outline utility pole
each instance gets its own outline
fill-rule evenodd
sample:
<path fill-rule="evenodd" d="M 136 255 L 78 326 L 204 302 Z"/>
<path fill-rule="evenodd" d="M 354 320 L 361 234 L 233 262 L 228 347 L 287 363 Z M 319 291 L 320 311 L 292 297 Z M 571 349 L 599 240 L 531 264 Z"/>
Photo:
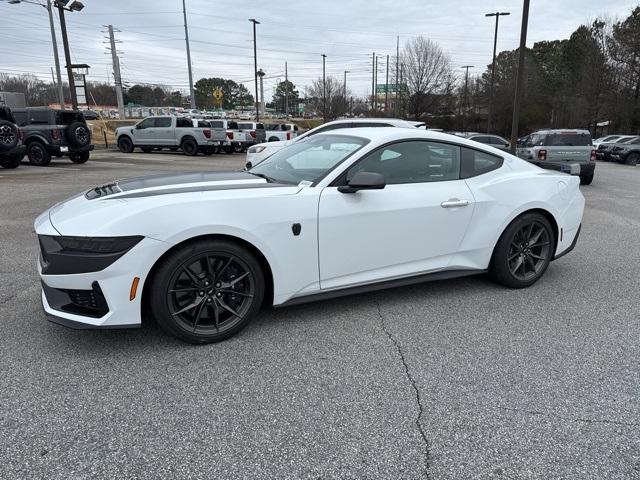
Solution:
<path fill-rule="evenodd" d="M 523 87 L 525 54 L 530 0 L 524 0 L 523 5 L 523 9 L 518 62 L 517 79 L 514 97 L 514 102 L 512 122 L 511 141 L 511 151 L 514 155 L 517 145 L 519 121 L 520 106 Z"/>
<path fill-rule="evenodd" d="M 64 6 L 59 2 L 58 7 L 63 43 L 67 73 L 71 98 L 72 107 L 73 111 L 78 109 L 75 83 L 71 65 L 72 64 L 68 40 L 65 17 L 64 16 Z"/>
<path fill-rule="evenodd" d="M 371 96 L 372 101 L 371 103 L 372 107 L 372 111 L 376 110 L 375 109 L 375 95 L 376 91 L 375 84 L 375 60 L 376 56 L 374 51 L 372 57 L 372 98 Z"/>
<path fill-rule="evenodd" d="M 387 114 L 388 104 L 388 97 L 389 77 L 389 56 L 387 53 L 386 62 L 386 72 L 385 93 L 385 105 L 384 109 L 385 115 Z"/>
<path fill-rule="evenodd" d="M 260 88 L 260 101 L 259 103 L 260 107 L 260 111 L 264 117 L 265 111 L 264 93 L 263 84 L 263 77 L 265 76 L 265 72 L 261 69 L 257 72 L 258 78 L 259 76 Z"/>
<path fill-rule="evenodd" d="M 404 88 L 400 94 L 400 101 L 401 105 L 400 108 L 401 116 L 405 117 L 404 116 L 404 107 L 403 103 L 404 99 Z M 404 85 L 403 78 L 403 74 L 404 66 L 402 63 L 400 66 L 400 85 L 402 86 Z"/>
<path fill-rule="evenodd" d="M 490 17 L 495 16 L 495 29 L 493 51 L 491 73 L 491 77 L 490 90 L 488 110 L 487 123 L 487 133 L 490 133 L 491 129 L 491 123 L 494 98 L 495 65 L 496 61 L 497 37 L 498 33 L 498 29 L 499 17 L 502 16 L 510 15 L 510 12 L 497 12 L 485 14 L 486 17 Z"/>
<path fill-rule="evenodd" d="M 183 0 L 183 12 L 184 22 L 185 36 L 186 48 L 188 67 L 189 83 L 190 91 L 190 100 L 191 108 L 194 109 L 196 108 L 195 96 L 194 91 L 192 70 L 192 66 L 190 53 L 190 49 L 187 18 L 186 11 L 186 5 L 185 0 Z"/>
<path fill-rule="evenodd" d="M 323 122 L 326 122 L 326 73 L 325 66 L 326 54 L 322 54 L 323 70 Z"/>
<path fill-rule="evenodd" d="M 64 96 L 60 65 L 56 37 L 55 33 L 53 17 L 51 0 L 47 0 L 46 10 L 47 9 L 49 18 L 53 49 L 56 72 L 58 97 L 60 105 L 60 109 L 63 110 L 65 109 L 64 100 Z"/>
<path fill-rule="evenodd" d="M 399 99 L 399 64 L 400 60 L 399 55 L 399 34 L 397 37 L 396 60 L 395 91 L 395 103 L 394 114 L 396 117 L 398 116 L 399 106 L 398 107 Z"/>
<path fill-rule="evenodd" d="M 377 92 L 378 72 L 378 60 L 379 56 L 377 54 L 375 58 L 374 79 L 374 86 L 375 110 L 377 110 L 378 104 L 377 100 L 378 100 L 377 96 Z"/>
<path fill-rule="evenodd" d="M 285 61 L 285 115 L 287 119 L 289 118 L 288 97 L 289 84 L 288 83 L 288 72 L 287 61 Z"/>
<path fill-rule="evenodd" d="M 461 68 L 466 69 L 465 79 L 464 96 L 463 110 L 462 123 L 462 130 L 464 133 L 465 129 L 466 111 L 468 107 L 468 76 L 469 68 L 473 68 L 475 66 L 470 65 L 466 65 L 461 67 Z"/>
<path fill-rule="evenodd" d="M 122 88 L 122 82 L 119 61 L 116 48 L 116 41 L 114 35 L 114 30 L 112 25 L 107 25 L 108 29 L 113 67 L 113 72 L 119 116 L 120 120 L 125 118 L 124 104 Z"/>
<path fill-rule="evenodd" d="M 255 88 L 256 110 L 256 122 L 260 121 L 259 120 L 259 108 L 258 85 L 258 80 L 257 55 L 256 32 L 256 25 L 261 23 L 254 19 L 248 19 L 253 25 L 253 36 L 254 58 L 254 78 Z"/>
<path fill-rule="evenodd" d="M 347 73 L 350 73 L 350 71 L 346 70 L 344 72 L 343 91 L 343 96 L 345 99 L 346 102 L 347 93 L 346 86 Z"/>

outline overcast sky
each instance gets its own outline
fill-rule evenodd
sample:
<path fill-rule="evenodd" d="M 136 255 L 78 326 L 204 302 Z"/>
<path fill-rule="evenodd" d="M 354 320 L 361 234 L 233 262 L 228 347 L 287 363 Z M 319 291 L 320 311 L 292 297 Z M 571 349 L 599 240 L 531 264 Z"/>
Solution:
<path fill-rule="evenodd" d="M 258 67 L 266 71 L 265 96 L 270 97 L 277 82 L 284 79 L 284 62 L 288 62 L 289 79 L 297 85 L 302 95 L 304 86 L 322 75 L 322 53 L 326 54 L 327 74 L 343 78 L 343 72 L 348 69 L 347 83 L 355 95 L 362 96 L 370 92 L 372 51 L 384 56 L 380 61 L 379 83 L 383 83 L 385 55 L 395 55 L 397 34 L 401 43 L 417 35 L 423 35 L 439 43 L 460 73 L 462 65 L 475 65 L 469 73 L 481 73 L 491 60 L 494 24 L 493 18 L 485 18 L 484 14 L 491 11 L 511 11 L 510 16 L 500 18 L 498 51 L 517 47 L 521 22 L 522 0 L 390 0 L 258 1 L 186 0 L 194 79 L 216 76 L 235 79 L 253 91 L 253 55 L 250 17 L 258 18 Z M 103 25 L 112 24 L 121 31 L 117 35 L 123 81 L 130 83 L 159 83 L 183 90 L 188 90 L 188 81 L 181 0 L 84 0 L 84 11 L 66 15 L 73 62 L 92 65 L 89 80 L 113 82 L 110 55 L 105 54 Z M 50 80 L 53 57 L 46 9 L 30 4 L 9 5 L 6 0 L 0 0 L 0 42 L 3 46 L 0 64 L 0 73 L 31 73 Z M 640 2 L 628 0 L 532 0 L 527 46 L 537 41 L 567 38 L 581 23 L 588 23 L 598 16 L 625 17 Z M 59 24 L 56 15 L 55 21 L 59 40 Z M 62 43 L 58 40 L 62 60 Z"/>

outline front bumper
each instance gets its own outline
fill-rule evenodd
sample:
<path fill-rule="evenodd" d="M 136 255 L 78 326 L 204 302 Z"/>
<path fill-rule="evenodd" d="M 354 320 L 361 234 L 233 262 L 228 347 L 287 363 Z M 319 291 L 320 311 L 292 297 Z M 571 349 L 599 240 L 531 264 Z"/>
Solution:
<path fill-rule="evenodd" d="M 43 274 L 40 260 L 36 263 L 42 284 L 42 304 L 48 319 L 57 323 L 78 328 L 133 328 L 141 325 L 141 316 L 143 288 L 148 274 L 156 260 L 171 247 L 169 243 L 145 237 L 124 255 L 102 270 L 93 272 L 69 274 Z M 36 230 L 38 234 L 55 234 L 53 227 L 46 212 L 36 220 Z M 138 285 L 134 295 L 132 295 L 132 284 L 135 277 L 139 278 Z"/>

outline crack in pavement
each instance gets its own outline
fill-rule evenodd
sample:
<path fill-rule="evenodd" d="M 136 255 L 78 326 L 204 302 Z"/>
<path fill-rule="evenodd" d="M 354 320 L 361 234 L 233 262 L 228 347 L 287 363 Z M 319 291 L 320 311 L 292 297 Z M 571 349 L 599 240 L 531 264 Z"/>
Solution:
<path fill-rule="evenodd" d="M 415 380 L 411 374 L 407 361 L 400 345 L 396 338 L 389 331 L 386 326 L 385 320 L 378 301 L 374 300 L 377 310 L 383 332 L 384 332 L 393 344 L 403 365 L 405 371 L 405 375 L 415 393 L 415 399 L 418 410 L 418 414 L 416 418 L 415 423 L 424 443 L 425 452 L 424 459 L 425 465 L 424 474 L 425 478 L 429 479 L 430 457 L 430 444 L 425 432 L 420 422 L 424 412 L 424 408 L 421 401 L 420 391 Z"/>
<path fill-rule="evenodd" d="M 640 426 L 640 423 L 632 423 L 613 420 L 576 418 L 560 416 L 541 411 L 521 409 L 511 407 L 495 406 L 495 408 L 516 413 L 524 413 L 532 415 L 545 416 L 545 417 L 554 418 L 564 421 L 588 423 L 595 423 L 608 424 L 631 427 L 636 427 Z"/>

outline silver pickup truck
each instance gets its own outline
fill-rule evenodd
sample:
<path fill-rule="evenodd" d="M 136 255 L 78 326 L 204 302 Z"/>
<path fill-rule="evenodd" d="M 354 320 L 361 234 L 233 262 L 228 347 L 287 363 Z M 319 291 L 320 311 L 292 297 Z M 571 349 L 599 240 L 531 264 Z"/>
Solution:
<path fill-rule="evenodd" d="M 519 157 L 543 168 L 561 171 L 574 175 L 579 175 L 581 184 L 588 185 L 593 181 L 595 169 L 596 151 L 593 146 L 589 130 L 563 129 L 538 130 L 537 131 L 520 140 L 517 145 L 516 154 Z"/>
<path fill-rule="evenodd" d="M 172 150 L 182 149 L 185 154 L 191 156 L 203 153 L 208 155 L 213 153 L 228 140 L 226 130 L 222 128 L 214 128 L 208 123 L 183 117 L 171 116 L 157 116 L 145 118 L 134 126 L 120 127 L 116 129 L 116 141 L 119 149 L 124 153 L 131 153 L 137 146 L 145 153 L 158 149 L 168 148 Z"/>

